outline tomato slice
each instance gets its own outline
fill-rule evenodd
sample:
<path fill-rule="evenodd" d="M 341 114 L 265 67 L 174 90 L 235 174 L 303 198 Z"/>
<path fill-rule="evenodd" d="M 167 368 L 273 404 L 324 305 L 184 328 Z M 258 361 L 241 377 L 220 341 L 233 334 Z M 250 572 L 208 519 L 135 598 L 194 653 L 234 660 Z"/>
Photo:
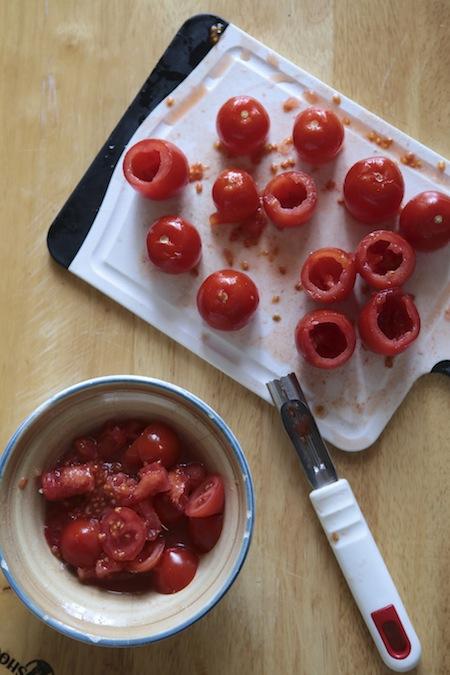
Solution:
<path fill-rule="evenodd" d="M 134 500 L 134 495 L 138 482 L 127 474 L 122 472 L 119 472 L 115 474 L 110 474 L 107 476 L 103 486 L 103 491 L 108 497 L 114 501 L 115 505 L 124 506 L 131 504 Z"/>
<path fill-rule="evenodd" d="M 400 215 L 399 227 L 400 233 L 417 251 L 433 251 L 443 247 L 450 241 L 450 197 L 437 191 L 426 191 L 419 194 L 409 201 L 403 209 Z"/>
<path fill-rule="evenodd" d="M 208 476 L 198 488 L 191 495 L 185 509 L 185 514 L 191 518 L 202 518 L 214 515 L 222 512 L 224 505 L 225 494 L 224 493 L 224 484 L 221 476 L 212 474 Z"/>
<path fill-rule="evenodd" d="M 317 202 L 317 189 L 313 178 L 304 172 L 300 171 L 289 171 L 274 177 L 267 185 L 263 194 L 263 204 L 268 217 L 279 229 L 297 227 L 307 222 L 312 216 L 315 210 Z"/>
<path fill-rule="evenodd" d="M 127 507 L 118 507 L 105 515 L 100 523 L 101 533 L 101 544 L 106 555 L 116 561 L 120 562 L 133 560 L 141 551 L 144 545 L 146 538 L 146 529 L 144 520 L 133 510 Z"/>
<path fill-rule="evenodd" d="M 68 523 L 62 532 L 61 541 L 61 553 L 64 560 L 75 567 L 93 567 L 102 553 L 102 549 L 99 542 L 100 527 L 97 521 L 80 518 Z"/>
<path fill-rule="evenodd" d="M 420 331 L 420 318 L 413 300 L 411 296 L 403 293 L 400 288 L 382 290 L 374 294 L 361 311 L 358 322 L 360 335 L 365 345 L 374 352 L 388 356 L 393 356 L 406 350 L 418 336 Z"/>
<path fill-rule="evenodd" d="M 63 500 L 76 495 L 80 495 L 88 493 L 94 490 L 95 486 L 94 478 L 91 465 L 85 465 L 65 466 L 43 473 L 41 477 L 41 481 L 43 494 L 46 500 L 51 501 L 56 501 Z"/>
<path fill-rule="evenodd" d="M 146 499 L 138 503 L 136 507 L 137 510 L 144 520 L 146 528 L 146 538 L 148 541 L 152 541 L 156 539 L 162 530 L 162 525 L 157 513 L 150 499 Z"/>
<path fill-rule="evenodd" d="M 355 329 L 346 316 L 341 313 L 329 310 L 316 310 L 305 315 L 296 326 L 295 337 L 297 349 L 310 364 L 316 367 L 324 369 L 332 369 L 340 366 L 347 362 L 353 354 L 356 343 Z"/>
<path fill-rule="evenodd" d="M 416 258 L 414 250 L 404 238 L 394 232 L 383 230 L 378 230 L 367 235 L 359 244 L 356 251 L 356 263 L 358 271 L 365 281 L 374 288 L 381 289 L 400 286 L 407 281 L 414 271 Z"/>
<path fill-rule="evenodd" d="M 252 155 L 258 152 L 266 142 L 270 126 L 270 118 L 262 104 L 250 96 L 241 95 L 230 98 L 222 106 L 217 114 L 216 126 L 219 137 L 223 145 L 230 154 L 237 155 Z"/>
<path fill-rule="evenodd" d="M 309 107 L 301 112 L 297 117 L 294 124 L 293 133 L 293 142 L 300 157 L 304 160 L 313 164 L 319 164 L 334 159 L 341 149 L 344 138 L 344 128 L 341 122 L 337 116 L 333 111 L 317 107 Z"/>
<path fill-rule="evenodd" d="M 145 139 L 135 144 L 127 151 L 123 163 L 124 176 L 131 186 L 145 197 L 154 200 L 163 200 L 172 196 L 188 182 L 189 172 L 189 167 L 187 159 L 183 152 L 175 145 L 168 141 L 160 139 Z"/>
<path fill-rule="evenodd" d="M 127 563 L 126 567 L 127 571 L 134 573 L 145 573 L 151 571 L 159 561 L 163 553 L 165 547 L 165 543 L 163 539 L 158 539 L 154 541 L 146 543 L 143 549 L 133 561 Z"/>
<path fill-rule="evenodd" d="M 170 489 L 171 485 L 169 479 L 166 469 L 162 466 L 160 462 L 155 462 L 145 466 L 139 470 L 139 481 L 133 492 L 133 501 L 138 502 Z"/>
<path fill-rule="evenodd" d="M 223 524 L 223 514 L 219 514 L 204 518 L 190 518 L 188 524 L 188 529 L 191 540 L 196 549 L 201 553 L 206 553 L 213 549 L 220 537 Z"/>
<path fill-rule="evenodd" d="M 134 442 L 130 448 L 130 452 L 137 452 L 141 460 L 145 464 L 160 461 L 164 467 L 168 468 L 176 463 L 181 451 L 181 444 L 177 434 L 171 427 L 161 422 L 154 422 L 146 427 L 140 436 Z"/>
<path fill-rule="evenodd" d="M 230 269 L 226 269 L 215 272 L 205 279 L 199 289 L 197 296 L 197 306 L 200 314 L 209 326 L 218 330 L 229 331 L 241 329 L 250 321 L 259 304 L 259 294 L 256 286 L 249 276 L 242 272 Z"/>
<path fill-rule="evenodd" d="M 150 261 L 161 270 L 170 274 L 181 274 L 189 271 L 199 263 L 201 256 L 201 238 L 196 228 L 188 221 L 178 216 L 164 216 L 155 221 L 149 229 L 146 240 L 147 250 Z"/>
<path fill-rule="evenodd" d="M 171 594 L 179 591 L 186 587 L 194 578 L 198 565 L 198 557 L 194 552 L 185 547 L 171 547 L 165 549 L 160 558 L 157 565 L 153 569 L 153 581 L 155 589 L 162 594 Z"/>
<path fill-rule="evenodd" d="M 124 564 L 119 562 L 118 561 L 107 556 L 102 556 L 97 562 L 94 569 L 96 578 L 99 579 L 104 579 L 109 577 L 124 570 Z"/>
<path fill-rule="evenodd" d="M 396 163 L 385 157 L 378 156 L 361 160 L 354 164 L 347 173 L 344 181 L 343 194 L 346 208 L 355 219 L 367 224 L 375 224 L 389 220 L 397 214 L 404 194 L 404 183 L 402 175 Z"/>
<path fill-rule="evenodd" d="M 196 489 L 203 481 L 206 477 L 206 470 L 203 464 L 196 462 L 189 462 L 191 463 L 181 464 L 174 468 L 181 470 L 188 478 L 188 491 L 189 493 Z"/>
<path fill-rule="evenodd" d="M 243 170 L 235 168 L 225 170 L 219 174 L 212 188 L 212 197 L 218 212 L 209 219 L 212 224 L 221 223 L 238 223 L 246 219 L 255 214 L 260 205 L 260 202 L 255 182 L 250 174 Z"/>
<path fill-rule="evenodd" d="M 322 248 L 310 254 L 303 265 L 301 272 L 301 282 L 304 290 L 312 299 L 318 302 L 329 303 L 342 300 L 349 296 L 353 289 L 356 277 L 356 266 L 354 256 L 339 248 Z"/>

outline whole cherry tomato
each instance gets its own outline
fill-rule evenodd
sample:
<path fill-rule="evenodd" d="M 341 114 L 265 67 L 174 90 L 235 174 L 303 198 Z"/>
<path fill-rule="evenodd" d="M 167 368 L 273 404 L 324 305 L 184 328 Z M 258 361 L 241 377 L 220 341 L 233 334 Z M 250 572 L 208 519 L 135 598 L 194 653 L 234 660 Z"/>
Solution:
<path fill-rule="evenodd" d="M 180 216 L 165 216 L 156 220 L 150 227 L 146 240 L 148 256 L 152 263 L 168 274 L 177 274 L 187 272 L 197 265 L 201 257 L 201 239 L 196 227 Z"/>
<path fill-rule="evenodd" d="M 413 300 L 411 296 L 403 293 L 401 289 L 395 288 L 380 291 L 374 294 L 361 311 L 358 322 L 360 335 L 365 345 L 374 352 L 389 356 L 393 356 L 404 351 L 418 337 L 420 330 L 420 318 Z"/>
<path fill-rule="evenodd" d="M 358 271 L 365 281 L 373 287 L 379 289 L 401 286 L 412 274 L 414 270 L 416 257 L 413 248 L 404 238 L 394 232 L 383 230 L 379 230 L 366 235 L 358 245 L 356 252 L 356 265 Z"/>
<path fill-rule="evenodd" d="M 162 554 L 157 564 L 153 569 L 153 582 L 156 590 L 161 593 L 165 594 L 169 594 L 177 592 L 183 589 L 191 582 L 195 575 L 198 565 L 198 558 L 196 554 L 186 547 L 176 546 L 166 548 Z"/>
<path fill-rule="evenodd" d="M 123 171 L 126 179 L 131 186 L 145 197 L 154 200 L 163 200 L 172 196 L 188 182 L 189 172 L 189 166 L 185 155 L 177 146 L 170 142 L 162 139 L 145 139 L 132 146 L 127 152 L 123 161 Z"/>
<path fill-rule="evenodd" d="M 295 121 L 293 131 L 293 139 L 294 145 L 301 159 L 313 164 L 318 164 L 330 161 L 335 157 L 341 149 L 344 137 L 344 128 L 340 120 L 333 111 L 317 107 L 309 107 L 298 115 Z"/>
<path fill-rule="evenodd" d="M 212 196 L 218 212 L 212 216 L 212 222 L 238 223 L 253 215 L 257 210 L 260 204 L 258 193 L 254 180 L 245 170 L 231 168 L 220 173 L 213 186 L 212 191 Z"/>
<path fill-rule="evenodd" d="M 390 219 L 397 214 L 404 194 L 404 183 L 402 175 L 396 163 L 385 157 L 377 156 L 358 161 L 348 171 L 345 178 L 343 192 L 345 205 L 347 209 L 354 218 L 366 224 L 376 224 Z"/>
<path fill-rule="evenodd" d="M 399 226 L 400 234 L 416 249 L 420 251 L 432 251 L 444 247 L 450 240 L 450 197 L 437 191 L 426 191 L 417 195 L 406 204 L 401 213 Z"/>
<path fill-rule="evenodd" d="M 263 194 L 263 204 L 268 217 L 280 229 L 296 227 L 305 223 L 312 217 L 317 204 L 317 189 L 313 178 L 304 172 L 298 171 L 290 171 L 278 175 L 267 184 Z"/>
<path fill-rule="evenodd" d="M 229 269 L 225 269 L 212 274 L 204 280 L 197 294 L 197 307 L 203 319 L 213 328 L 226 331 L 237 330 L 245 326 L 254 314 L 259 304 L 259 296 L 257 288 L 253 281 L 245 273 Z"/>
<path fill-rule="evenodd" d="M 216 544 L 221 534 L 223 523 L 223 514 L 218 514 L 203 518 L 190 518 L 188 524 L 188 530 L 192 543 L 199 552 L 204 553 L 210 551 Z"/>
<path fill-rule="evenodd" d="M 92 567 L 102 554 L 102 550 L 99 540 L 100 529 L 97 521 L 80 518 L 69 522 L 62 531 L 60 547 L 62 558 L 68 563 L 76 567 Z"/>
<path fill-rule="evenodd" d="M 150 463 L 160 461 L 163 466 L 167 468 L 176 463 L 181 451 L 181 444 L 178 436 L 174 430 L 166 424 L 159 422 L 154 422 L 145 428 L 141 435 L 133 442 L 131 449 L 137 452 L 140 458 L 143 463 Z"/>
<path fill-rule="evenodd" d="M 224 147 L 233 155 L 250 155 L 256 153 L 266 142 L 270 126 L 270 119 L 265 109 L 260 102 L 249 96 L 242 95 L 231 98 L 223 104 L 218 113 L 216 123 L 217 132 Z"/>
<path fill-rule="evenodd" d="M 343 300 L 352 292 L 355 283 L 356 273 L 356 268 L 354 256 L 339 248 L 322 248 L 311 253 L 306 260 L 301 271 L 301 284 L 306 293 L 315 301 L 327 303 Z"/>
<path fill-rule="evenodd" d="M 310 364 L 319 368 L 332 369 L 340 366 L 349 360 L 355 349 L 356 339 L 354 327 L 344 314 L 329 310 L 316 310 L 305 315 L 296 326 L 295 337 L 297 349 Z"/>

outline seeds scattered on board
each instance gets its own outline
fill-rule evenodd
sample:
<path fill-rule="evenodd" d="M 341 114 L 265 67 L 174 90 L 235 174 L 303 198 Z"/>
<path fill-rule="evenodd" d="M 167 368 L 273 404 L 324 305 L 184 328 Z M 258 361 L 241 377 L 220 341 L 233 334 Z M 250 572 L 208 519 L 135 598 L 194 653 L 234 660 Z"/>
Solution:
<path fill-rule="evenodd" d="M 274 304 L 278 304 L 280 300 L 280 296 L 278 295 L 274 295 L 272 298 L 272 303 Z"/>
<path fill-rule="evenodd" d="M 189 181 L 194 182 L 203 180 L 205 172 L 208 166 L 200 162 L 198 162 L 191 165 L 189 171 Z"/>
<path fill-rule="evenodd" d="M 341 98 L 339 94 L 335 94 L 332 96 L 332 100 L 336 105 L 340 105 L 341 103 Z"/>
<path fill-rule="evenodd" d="M 351 123 L 351 121 L 349 117 L 345 117 L 342 119 L 342 123 L 347 126 L 349 126 Z"/>
<path fill-rule="evenodd" d="M 290 97 L 284 101 L 283 106 L 283 111 L 287 113 L 299 108 L 300 104 L 300 103 L 297 99 L 293 97 Z"/>
<path fill-rule="evenodd" d="M 416 157 L 415 153 L 409 152 L 404 155 L 400 157 L 400 159 L 401 163 L 408 166 L 412 168 L 420 168 L 422 167 L 422 163 L 420 159 Z"/>
<path fill-rule="evenodd" d="M 242 261 L 240 264 L 241 269 L 244 271 L 248 271 L 250 267 L 248 262 L 246 261 Z"/>
<path fill-rule="evenodd" d="M 366 136 L 368 140 L 375 143 L 380 147 L 384 149 L 388 149 L 393 143 L 393 139 L 388 137 L 384 137 L 379 135 L 374 131 L 370 131 Z"/>
<path fill-rule="evenodd" d="M 446 163 L 442 160 L 440 160 L 437 164 L 437 168 L 440 172 L 444 172 L 446 167 Z"/>
<path fill-rule="evenodd" d="M 272 320 L 275 322 L 279 322 L 281 321 L 281 317 L 280 314 L 275 314 L 272 316 Z"/>
<path fill-rule="evenodd" d="M 202 193 L 203 189 L 203 186 L 201 182 L 197 182 L 195 185 L 196 193 L 198 194 Z"/>
<path fill-rule="evenodd" d="M 175 99 L 173 97 L 169 96 L 166 100 L 166 106 L 170 108 L 175 104 Z"/>

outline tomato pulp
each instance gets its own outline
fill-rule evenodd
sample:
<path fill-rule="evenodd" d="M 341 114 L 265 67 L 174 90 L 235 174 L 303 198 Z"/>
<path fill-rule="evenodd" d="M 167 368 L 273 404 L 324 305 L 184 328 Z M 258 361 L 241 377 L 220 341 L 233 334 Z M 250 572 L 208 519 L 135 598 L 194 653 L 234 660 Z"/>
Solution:
<path fill-rule="evenodd" d="M 127 152 L 123 161 L 123 171 L 126 179 L 131 186 L 146 198 L 154 200 L 163 200 L 172 196 L 188 182 L 189 174 L 189 167 L 186 156 L 177 146 L 168 141 L 160 139 L 145 139 L 132 146 Z"/>

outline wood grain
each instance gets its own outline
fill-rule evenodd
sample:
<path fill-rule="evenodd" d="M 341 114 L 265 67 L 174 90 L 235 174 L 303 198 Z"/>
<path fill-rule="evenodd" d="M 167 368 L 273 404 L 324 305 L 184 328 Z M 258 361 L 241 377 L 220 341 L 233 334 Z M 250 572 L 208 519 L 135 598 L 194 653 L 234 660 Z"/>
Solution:
<path fill-rule="evenodd" d="M 187 387 L 214 406 L 238 435 L 251 463 L 257 492 L 257 523 L 251 552 L 240 578 L 217 608 L 188 631 L 162 643 L 143 648 L 117 651 L 80 645 L 49 630 L 27 612 L 9 590 L 0 591 L 0 648 L 24 663 L 37 657 L 48 660 L 57 675 L 222 674 L 377 675 L 387 672 L 381 664 L 309 505 L 307 486 L 273 409 L 183 348 L 53 264 L 46 251 L 45 238 L 48 226 L 181 23 L 200 8 L 195 0 L 157 2 L 149 0 L 0 0 L 1 224 L 0 440 L 2 447 L 21 419 L 52 392 L 84 378 L 109 373 L 138 373 L 160 377 Z M 443 155 L 450 156 L 450 3 L 446 0 L 280 0 L 275 4 L 264 0 L 202 2 L 201 10 L 218 13 Z M 423 662 L 416 672 L 422 675 L 444 675 L 450 672 L 449 497 L 449 381 L 435 374 L 417 382 L 380 439 L 370 450 L 355 455 L 333 452 L 339 471 L 350 481 L 412 617 L 423 646 Z"/>

